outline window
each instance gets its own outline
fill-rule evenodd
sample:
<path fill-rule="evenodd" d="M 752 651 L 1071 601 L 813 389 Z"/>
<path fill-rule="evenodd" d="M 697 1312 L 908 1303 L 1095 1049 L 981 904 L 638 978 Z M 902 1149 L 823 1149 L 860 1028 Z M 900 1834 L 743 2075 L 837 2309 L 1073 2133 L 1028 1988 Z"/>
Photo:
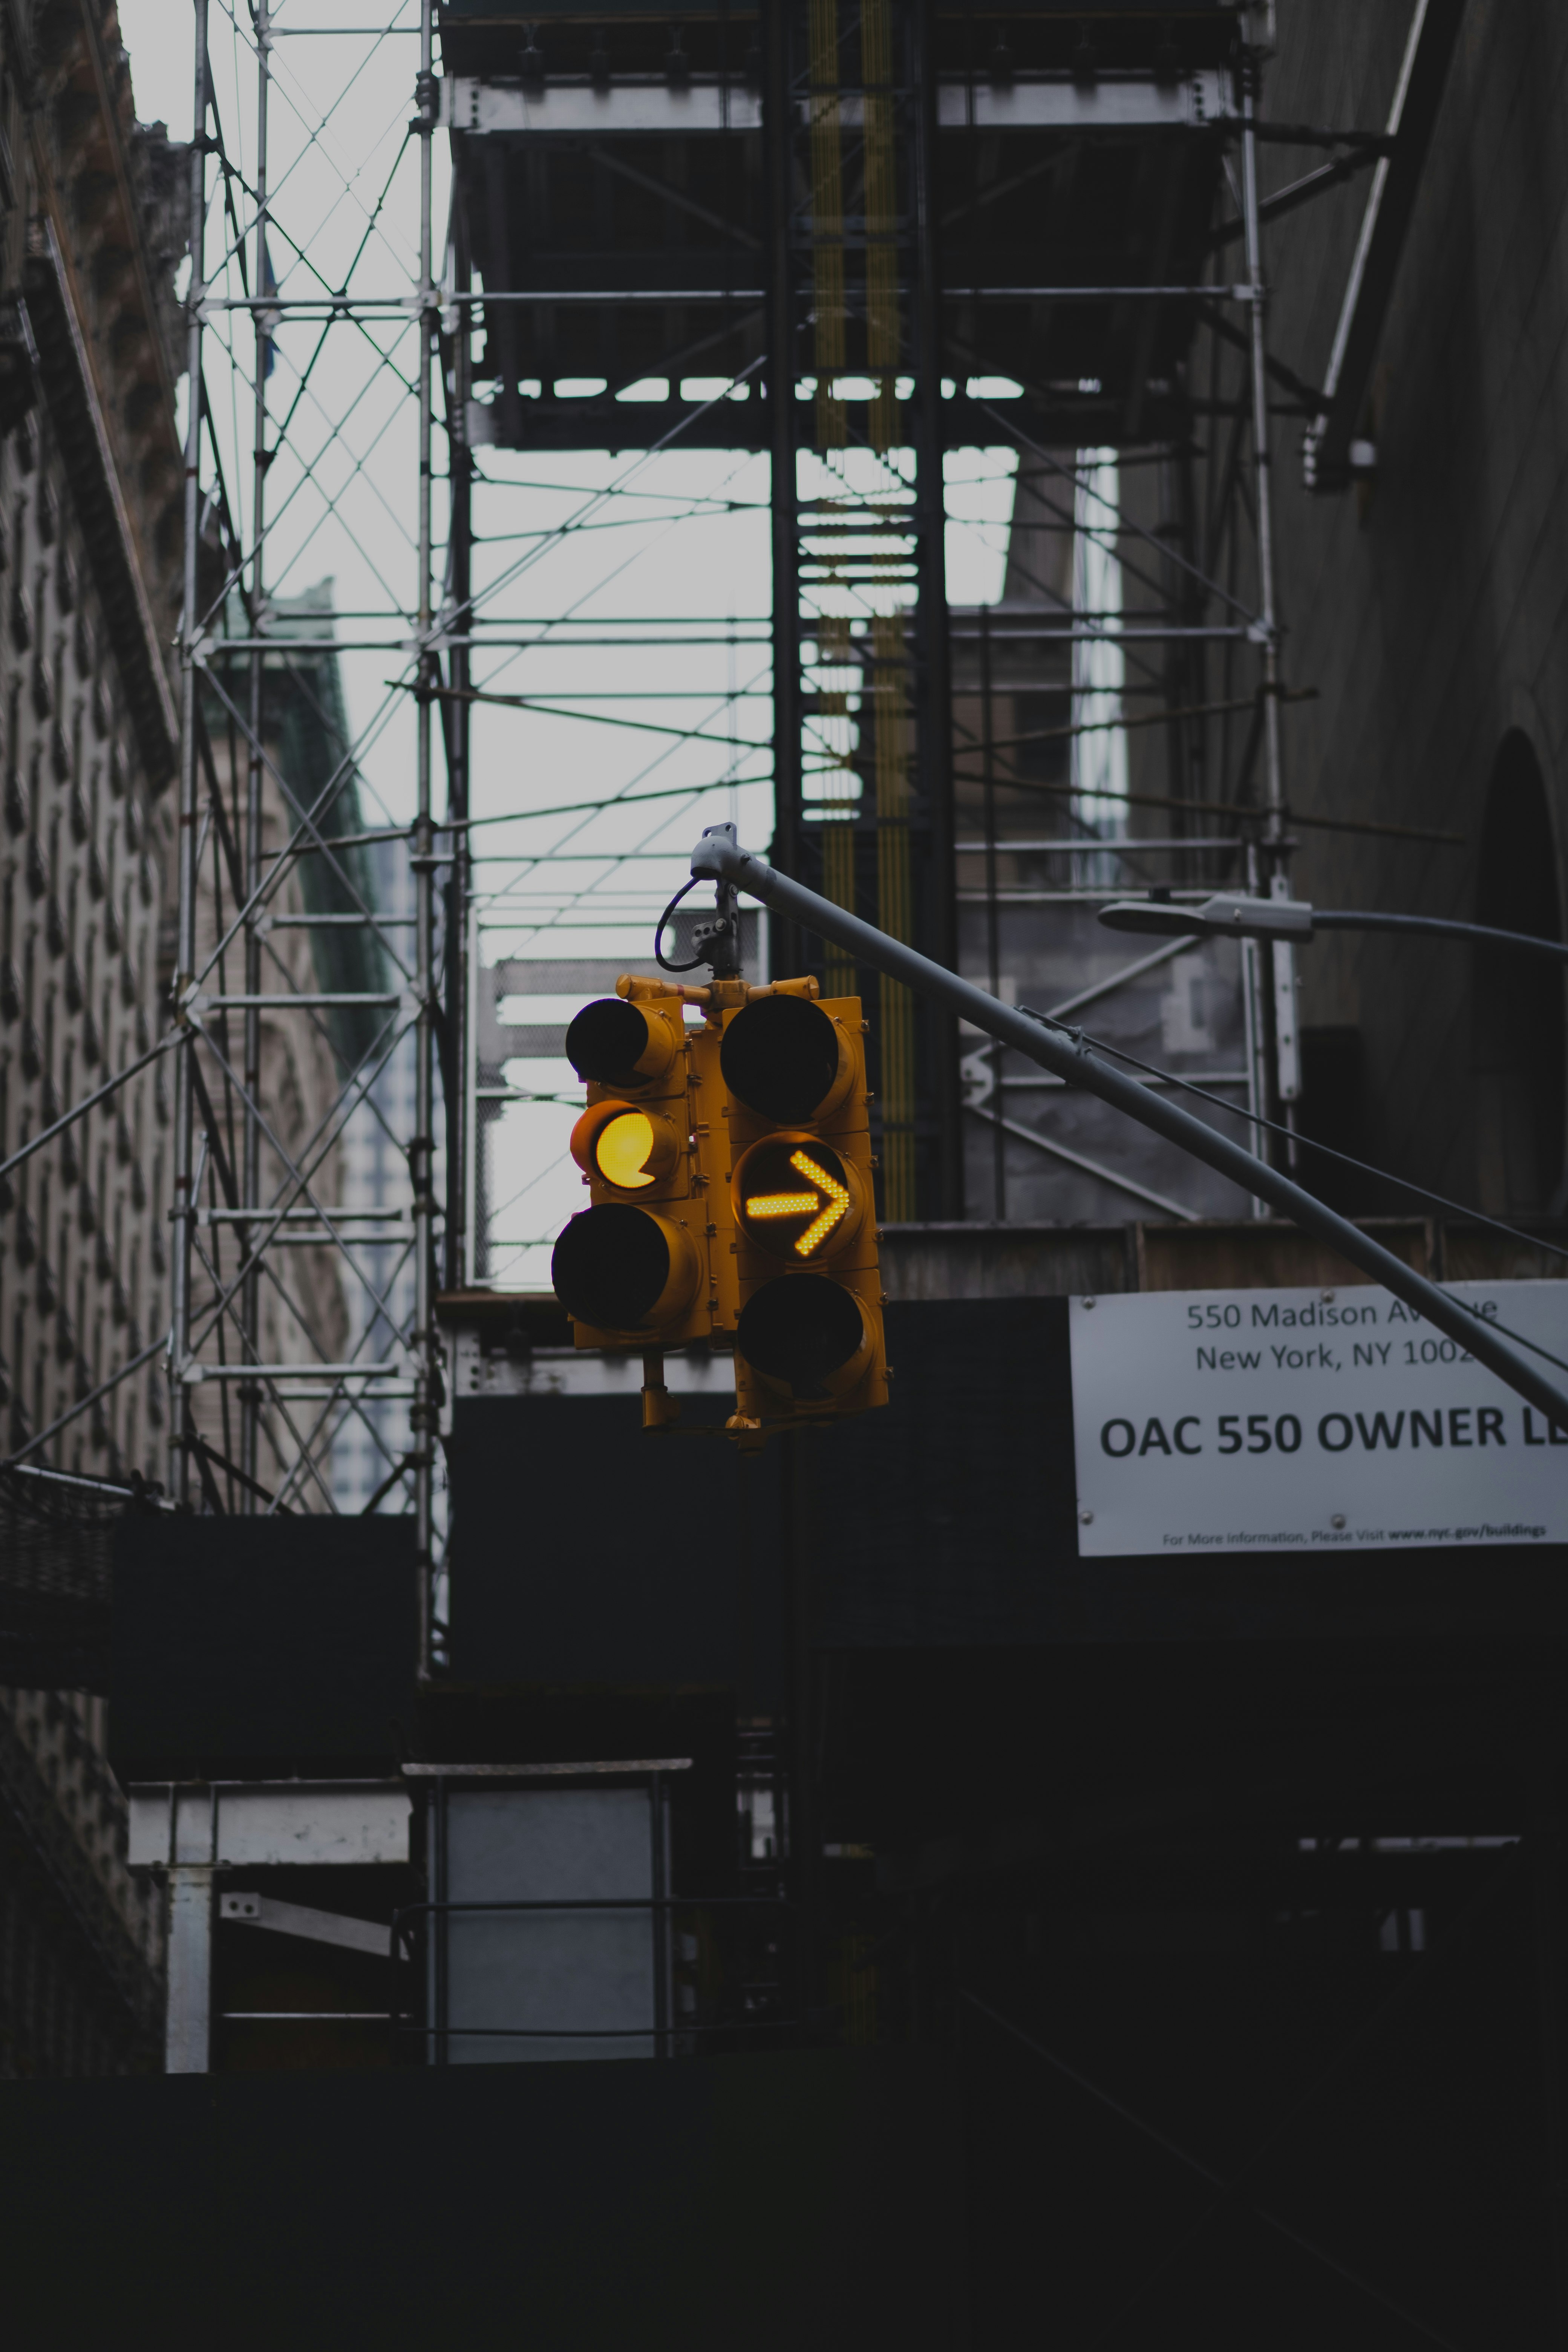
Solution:
<path fill-rule="evenodd" d="M 1568 1054 L 1562 966 L 1510 950 L 1478 948 L 1473 960 L 1473 1065 L 1479 1090 L 1478 1150 L 1479 1205 L 1490 1213 L 1561 1213 L 1564 1152 L 1565 1057 Z M 1503 740 L 1489 785 L 1481 834 L 1474 919 L 1483 925 L 1558 940 L 1563 937 L 1557 851 L 1544 781 L 1532 745 L 1514 730 Z"/>

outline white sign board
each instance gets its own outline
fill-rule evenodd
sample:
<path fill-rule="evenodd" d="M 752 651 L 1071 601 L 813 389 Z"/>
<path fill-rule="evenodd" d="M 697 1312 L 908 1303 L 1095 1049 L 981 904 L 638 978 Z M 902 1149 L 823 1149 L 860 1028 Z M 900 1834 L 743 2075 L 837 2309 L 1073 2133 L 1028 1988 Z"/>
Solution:
<path fill-rule="evenodd" d="M 1568 1438 L 1453 1342 L 1381 1287 L 1135 1293 L 1068 1302 L 1080 1557 L 1568 1542 Z M 1568 1363 L 1568 1281 L 1446 1285 L 1470 1309 Z"/>

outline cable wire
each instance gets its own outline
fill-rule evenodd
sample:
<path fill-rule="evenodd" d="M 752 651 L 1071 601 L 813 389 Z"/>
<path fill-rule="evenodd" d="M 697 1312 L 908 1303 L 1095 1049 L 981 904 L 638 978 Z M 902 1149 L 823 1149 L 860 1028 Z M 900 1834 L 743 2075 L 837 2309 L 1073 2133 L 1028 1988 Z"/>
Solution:
<path fill-rule="evenodd" d="M 676 963 L 669 961 L 663 953 L 661 944 L 662 937 L 677 908 L 696 886 L 698 878 L 694 877 L 687 882 L 670 901 L 656 928 L 654 935 L 654 951 L 656 960 L 662 970 L 675 974 L 693 971 L 708 961 L 700 955 L 687 962 Z"/>
<path fill-rule="evenodd" d="M 1017 1009 L 1037 1021 L 1167 1084 L 1195 1096 L 1257 1128 L 1308 1148 L 1465 1219 L 1481 1224 L 1514 1241 L 1568 1261 L 1568 1249 L 1520 1231 L 1475 1209 L 1453 1202 L 1409 1181 L 1382 1171 L 1218 1097 L 1195 1083 L 1146 1063 L 1117 1046 L 1030 1007 L 1020 1005 Z M 1562 1371 L 1568 1372 L 1568 1363 L 1535 1340 L 1488 1317 L 1489 1325 Z"/>
<path fill-rule="evenodd" d="M 1402 1190 L 1451 1213 L 1485 1225 L 1509 1238 L 1568 1261 L 1568 1249 L 1515 1228 L 1479 1211 L 1454 1202 L 1410 1181 L 1368 1164 L 1291 1129 L 1225 1100 L 1190 1080 L 1144 1062 L 1121 1048 L 1049 1017 L 1030 1007 L 1019 1006 L 1030 1016 L 1082 1040 L 1090 1046 L 1181 1089 L 1195 1095 L 1254 1126 Z"/>

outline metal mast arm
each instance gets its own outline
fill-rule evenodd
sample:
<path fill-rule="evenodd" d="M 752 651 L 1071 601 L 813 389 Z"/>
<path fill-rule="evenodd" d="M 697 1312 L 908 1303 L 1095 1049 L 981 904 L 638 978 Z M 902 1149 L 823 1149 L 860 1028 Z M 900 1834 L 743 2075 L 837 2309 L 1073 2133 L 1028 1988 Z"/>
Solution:
<path fill-rule="evenodd" d="M 779 873 L 760 857 L 739 847 L 727 827 L 704 832 L 691 855 L 693 878 L 725 881 L 844 950 L 863 966 L 886 972 L 1075 1087 L 1095 1095 L 1202 1160 L 1324 1242 L 1468 1352 L 1555 1424 L 1568 1431 L 1568 1395 L 1513 1342 L 1299 1185 L 1178 1106 L 1103 1062 L 1075 1034 L 998 1002 L 986 992 Z"/>

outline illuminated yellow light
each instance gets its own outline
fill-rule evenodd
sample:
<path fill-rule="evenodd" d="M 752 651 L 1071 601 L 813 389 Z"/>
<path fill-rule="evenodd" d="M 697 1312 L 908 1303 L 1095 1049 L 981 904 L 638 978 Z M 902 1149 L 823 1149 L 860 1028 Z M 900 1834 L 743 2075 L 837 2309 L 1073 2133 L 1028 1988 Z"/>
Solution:
<path fill-rule="evenodd" d="M 744 1202 L 747 1216 L 761 1220 L 773 1220 L 803 1215 L 809 1216 L 821 1206 L 819 1197 L 816 1193 L 784 1193 L 752 1197 Z"/>
<path fill-rule="evenodd" d="M 599 1171 L 606 1181 L 621 1190 L 642 1189 L 656 1181 L 647 1171 L 647 1163 L 652 1153 L 655 1139 L 651 1121 L 646 1113 L 635 1110 L 620 1114 L 607 1123 L 595 1141 L 595 1155 Z"/>
<path fill-rule="evenodd" d="M 826 1199 L 820 1213 L 797 1239 L 795 1245 L 796 1254 L 807 1258 L 831 1233 L 847 1212 L 850 1202 L 850 1192 L 802 1150 L 791 1154 L 791 1165 L 820 1188 Z"/>

